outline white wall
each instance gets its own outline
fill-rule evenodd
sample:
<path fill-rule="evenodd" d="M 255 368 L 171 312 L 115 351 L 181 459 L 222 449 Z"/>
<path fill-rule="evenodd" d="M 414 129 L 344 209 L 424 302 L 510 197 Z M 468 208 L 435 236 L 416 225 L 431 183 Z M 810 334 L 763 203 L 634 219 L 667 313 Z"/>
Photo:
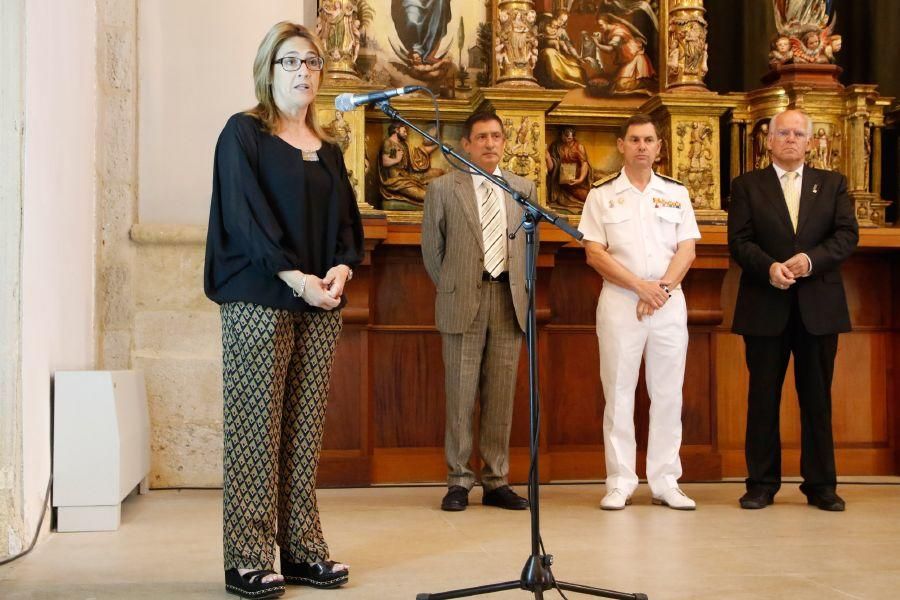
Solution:
<path fill-rule="evenodd" d="M 29 533 L 36 528 L 51 467 L 51 374 L 58 369 L 92 369 L 95 350 L 94 315 L 94 281 L 96 169 L 95 150 L 96 110 L 96 1 L 27 0 L 25 18 L 25 118 L 22 301 L 22 363 L 23 475 L 25 527 Z"/>
<path fill-rule="evenodd" d="M 143 223 L 178 223 L 207 225 L 214 144 L 228 116 L 255 105 L 252 76 L 252 64 L 258 45 L 270 27 L 280 20 L 303 21 L 314 28 L 315 0 L 140 0 L 138 8 L 139 138 L 139 220 Z"/>

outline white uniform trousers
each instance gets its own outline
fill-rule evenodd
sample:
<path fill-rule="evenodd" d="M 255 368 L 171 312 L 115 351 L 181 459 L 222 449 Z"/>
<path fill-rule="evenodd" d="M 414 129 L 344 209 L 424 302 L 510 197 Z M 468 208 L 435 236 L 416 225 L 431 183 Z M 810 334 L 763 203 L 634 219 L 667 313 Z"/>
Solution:
<path fill-rule="evenodd" d="M 606 482 L 607 492 L 617 487 L 630 496 L 638 485 L 634 415 L 635 394 L 642 356 L 645 362 L 645 376 L 650 399 L 649 430 L 646 471 L 652 493 L 657 496 L 676 486 L 682 472 L 679 453 L 682 436 L 682 392 L 688 340 L 686 303 L 681 289 L 674 290 L 665 305 L 651 316 L 638 320 L 636 314 L 637 294 L 608 283 L 604 283 L 597 308 L 597 330 L 599 345 L 601 379 L 606 403 L 604 414 L 604 443 L 607 477 Z"/>

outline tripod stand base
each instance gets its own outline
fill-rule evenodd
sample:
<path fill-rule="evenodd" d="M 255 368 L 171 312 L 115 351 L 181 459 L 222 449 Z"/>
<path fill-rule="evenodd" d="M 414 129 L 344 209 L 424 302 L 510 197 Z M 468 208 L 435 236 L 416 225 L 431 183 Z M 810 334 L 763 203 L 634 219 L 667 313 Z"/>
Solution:
<path fill-rule="evenodd" d="M 640 593 L 627 593 L 559 581 L 555 581 L 549 566 L 553 557 L 532 555 L 527 560 L 520 580 L 434 593 L 418 593 L 415 600 L 446 600 L 487 594 L 516 589 L 521 589 L 533 592 L 535 600 L 543 600 L 543 592 L 555 588 L 565 591 L 569 591 L 592 596 L 610 598 L 618 600 L 648 600 L 647 595 Z"/>

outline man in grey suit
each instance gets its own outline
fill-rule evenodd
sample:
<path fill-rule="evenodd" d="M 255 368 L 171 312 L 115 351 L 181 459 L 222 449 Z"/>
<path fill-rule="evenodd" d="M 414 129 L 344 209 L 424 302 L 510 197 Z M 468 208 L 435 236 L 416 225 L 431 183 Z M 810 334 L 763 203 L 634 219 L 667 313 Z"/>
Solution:
<path fill-rule="evenodd" d="M 424 264 L 437 289 L 435 322 L 442 335 L 446 405 L 445 454 L 448 467 L 448 489 L 440 508 L 449 511 L 462 511 L 468 504 L 468 494 L 476 479 L 469 463 L 473 441 L 472 429 L 476 392 L 480 397 L 480 433 L 479 446 L 482 462 L 483 504 L 516 510 L 528 508 L 528 501 L 515 493 L 508 485 L 509 443 L 517 371 L 526 319 L 527 299 L 524 274 L 525 234 L 510 240 L 507 232 L 517 229 L 524 210 L 509 195 L 480 176 L 456 170 L 431 182 L 426 193 L 422 230 L 422 248 Z M 536 200 L 535 184 L 498 167 L 506 143 L 501 120 L 493 111 L 472 114 L 463 125 L 462 147 L 472 162 L 488 172 L 506 179 L 514 189 Z"/>

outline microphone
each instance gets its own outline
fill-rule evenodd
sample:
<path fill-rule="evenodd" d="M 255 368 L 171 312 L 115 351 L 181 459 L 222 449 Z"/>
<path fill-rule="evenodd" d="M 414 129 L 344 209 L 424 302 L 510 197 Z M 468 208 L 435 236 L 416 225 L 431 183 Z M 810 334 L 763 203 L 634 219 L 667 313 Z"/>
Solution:
<path fill-rule="evenodd" d="M 408 94 L 422 89 L 421 86 L 407 86 L 399 88 L 362 94 L 355 94 L 345 93 L 337 96 L 334 103 L 335 107 L 338 111 L 344 112 L 349 111 L 358 106 L 382 101 L 391 98 L 395 96 Z"/>

